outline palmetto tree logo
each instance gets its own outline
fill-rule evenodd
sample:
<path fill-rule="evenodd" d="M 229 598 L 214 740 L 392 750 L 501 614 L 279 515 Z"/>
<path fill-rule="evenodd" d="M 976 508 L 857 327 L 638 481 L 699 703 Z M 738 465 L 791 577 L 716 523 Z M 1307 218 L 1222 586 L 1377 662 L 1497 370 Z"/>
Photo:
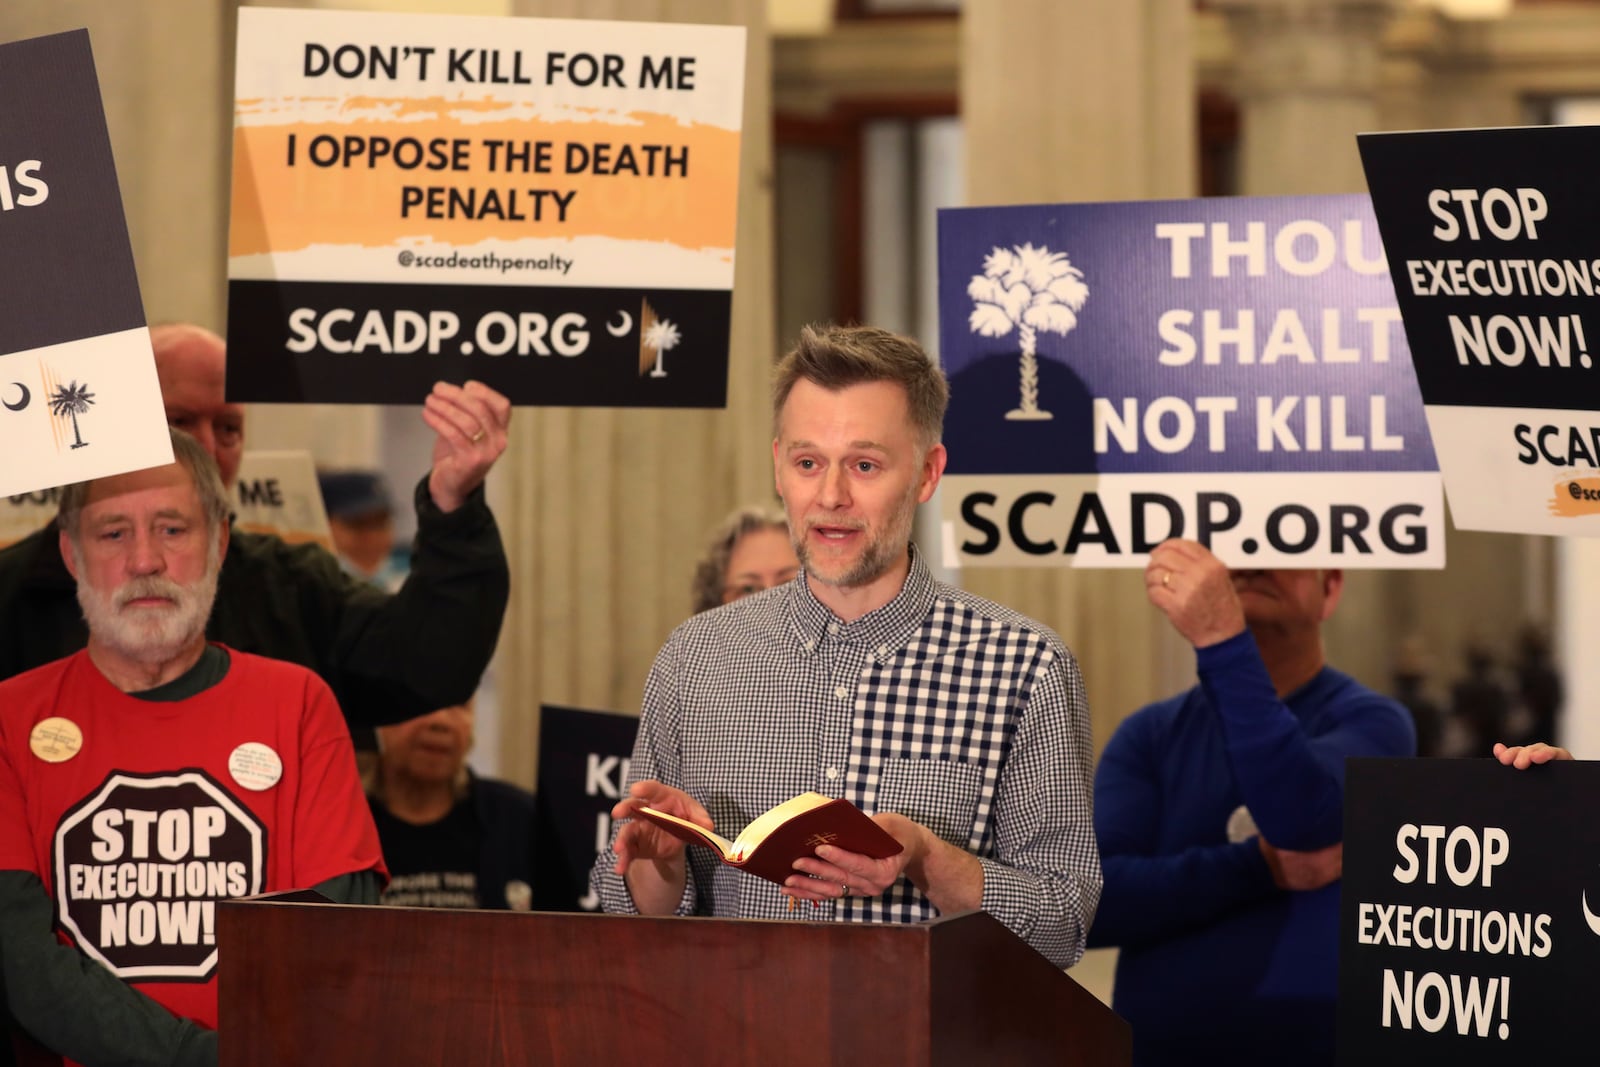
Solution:
<path fill-rule="evenodd" d="M 664 353 L 676 347 L 681 341 L 681 334 L 677 326 L 670 319 L 660 319 L 649 324 L 643 335 L 642 342 L 645 347 L 655 352 L 655 366 L 650 372 L 651 377 L 664 377 L 668 374 L 662 367 L 662 357 Z"/>
<path fill-rule="evenodd" d="M 973 275 L 966 292 L 976 302 L 968 320 L 970 331 L 986 337 L 1002 337 L 1015 328 L 1019 331 L 1021 357 L 1019 406 L 1004 416 L 1012 420 L 1048 420 L 1054 416 L 1038 406 L 1037 334 L 1042 330 L 1064 336 L 1077 326 L 1077 315 L 1090 295 L 1082 271 L 1072 265 L 1066 255 L 1029 243 L 1008 249 L 995 247 L 985 259 L 983 275 Z"/>
<path fill-rule="evenodd" d="M 58 387 L 48 398 L 52 415 L 56 417 L 71 417 L 75 439 L 70 448 L 76 449 L 84 447 L 89 443 L 82 440 L 78 422 L 78 416 L 86 413 L 94 401 L 94 394 L 89 392 L 87 384 L 80 385 L 74 380 L 67 385 Z"/>

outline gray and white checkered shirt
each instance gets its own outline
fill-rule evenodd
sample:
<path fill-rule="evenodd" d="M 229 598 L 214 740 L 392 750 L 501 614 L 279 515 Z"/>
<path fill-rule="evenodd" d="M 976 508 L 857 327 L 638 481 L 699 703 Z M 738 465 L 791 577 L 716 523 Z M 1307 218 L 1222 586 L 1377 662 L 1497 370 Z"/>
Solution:
<path fill-rule="evenodd" d="M 842 622 L 813 596 L 804 578 L 693 617 L 675 630 L 655 660 L 648 681 L 628 782 L 652 779 L 682 789 L 706 807 L 719 833 L 730 839 L 757 815 L 805 791 L 845 797 L 868 813 L 897 811 L 980 858 L 984 877 L 982 907 L 1060 967 L 1079 959 L 1101 890 L 1101 872 L 1092 828 L 1090 722 L 1076 660 L 1053 632 L 1028 618 L 934 579 L 914 548 L 909 576 L 896 599 L 854 622 Z M 915 922 L 936 916 L 933 905 L 904 878 L 880 897 L 791 910 L 777 886 L 718 862 L 709 849 L 688 848 L 689 880 L 679 913 L 745 918 Z M 597 859 L 592 877 L 607 912 L 636 911 L 610 848 Z"/>

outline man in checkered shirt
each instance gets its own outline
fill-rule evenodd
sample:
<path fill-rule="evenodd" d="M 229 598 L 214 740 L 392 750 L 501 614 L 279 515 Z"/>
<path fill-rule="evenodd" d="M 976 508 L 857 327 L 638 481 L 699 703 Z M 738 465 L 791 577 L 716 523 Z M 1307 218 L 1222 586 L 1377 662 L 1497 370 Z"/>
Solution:
<path fill-rule="evenodd" d="M 1091 819 L 1089 717 L 1077 663 L 1055 633 L 1028 618 L 935 580 L 910 538 L 916 505 L 931 498 L 947 461 L 940 437 L 948 390 L 942 374 L 915 342 L 875 328 L 805 329 L 778 369 L 774 389 L 776 481 L 804 573 L 789 583 L 695 616 L 677 628 L 658 655 L 648 680 L 626 797 L 612 812 L 619 823 L 609 850 L 597 859 L 592 878 L 607 912 L 909 922 L 980 908 L 989 912 L 1060 967 L 1077 962 L 1100 895 L 1101 875 Z M 721 864 L 709 849 L 689 847 L 629 813 L 641 802 L 732 836 L 757 815 L 807 790 L 851 800 L 905 846 L 883 861 L 822 845 L 781 887 Z"/>

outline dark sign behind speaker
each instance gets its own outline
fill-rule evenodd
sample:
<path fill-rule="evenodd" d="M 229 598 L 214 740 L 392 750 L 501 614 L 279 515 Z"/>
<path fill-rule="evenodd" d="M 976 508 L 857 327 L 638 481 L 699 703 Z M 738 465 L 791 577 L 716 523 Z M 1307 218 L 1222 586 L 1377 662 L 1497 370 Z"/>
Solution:
<path fill-rule="evenodd" d="M 160 390 L 144 316 L 88 34 L 78 30 L 0 46 L 0 325 L 0 496 L 21 495 L 99 477 L 169 463 L 172 455 Z"/>
<path fill-rule="evenodd" d="M 538 789 L 536 810 L 538 862 L 533 906 L 541 910 L 598 910 L 598 899 L 589 893 L 588 875 L 595 858 L 608 841 L 611 827 L 610 812 L 621 795 L 639 719 L 633 716 L 545 705 L 541 710 Z"/>
<path fill-rule="evenodd" d="M 1560 1064 L 1593 1062 L 1594 981 L 1600 967 L 1600 824 L 1592 815 L 1600 790 L 1600 763 L 1558 763 L 1519 772 L 1487 759 L 1466 760 L 1350 760 L 1347 771 L 1344 864 L 1341 909 L 1338 1063 L 1366 1067 L 1390 1064 Z"/>

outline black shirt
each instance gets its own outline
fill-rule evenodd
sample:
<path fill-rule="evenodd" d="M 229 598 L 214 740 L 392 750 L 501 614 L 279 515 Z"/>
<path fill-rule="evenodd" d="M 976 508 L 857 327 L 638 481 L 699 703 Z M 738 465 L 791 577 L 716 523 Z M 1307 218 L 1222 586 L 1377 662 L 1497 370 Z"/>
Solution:
<path fill-rule="evenodd" d="M 416 825 L 394 817 L 377 799 L 369 797 L 383 852 L 391 876 L 380 902 L 386 905 L 421 907 L 481 908 L 477 879 L 482 832 L 471 803 L 465 799 L 458 801 L 446 816 L 430 824 Z"/>

